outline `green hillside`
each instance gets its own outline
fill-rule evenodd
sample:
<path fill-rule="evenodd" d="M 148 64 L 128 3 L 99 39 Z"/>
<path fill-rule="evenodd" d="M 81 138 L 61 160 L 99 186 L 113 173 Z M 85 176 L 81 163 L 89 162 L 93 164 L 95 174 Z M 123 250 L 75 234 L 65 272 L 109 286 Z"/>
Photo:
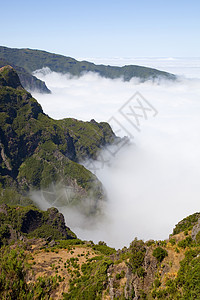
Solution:
<path fill-rule="evenodd" d="M 17 49 L 4 47 L 0 46 L 0 58 L 4 59 L 17 66 L 23 67 L 24 69 L 30 73 L 38 69 L 45 67 L 49 67 L 52 71 L 64 73 L 69 73 L 75 76 L 79 76 L 85 72 L 94 72 L 99 74 L 100 76 L 113 79 L 118 78 L 122 78 L 126 81 L 129 81 L 131 78 L 136 77 L 142 80 L 154 79 L 162 77 L 166 79 L 175 80 L 176 77 L 172 74 L 154 69 L 150 68 L 133 65 L 129 65 L 121 67 L 101 65 L 96 65 L 93 63 L 85 61 L 78 61 L 73 58 L 46 52 L 46 51 L 27 49 Z"/>
<path fill-rule="evenodd" d="M 62 187 L 67 186 L 70 190 L 70 195 L 67 201 L 74 202 L 91 197 L 97 201 L 104 198 L 103 188 L 97 177 L 79 163 L 83 159 L 96 158 L 102 146 L 113 142 L 116 138 L 110 126 L 106 123 L 98 123 L 93 120 L 90 122 L 84 122 L 73 119 L 54 120 L 43 113 L 41 106 L 38 103 L 21 85 L 18 75 L 12 67 L 7 66 L 0 69 L 0 172 L 0 182 L 4 188 L 14 188 L 20 193 L 25 193 L 31 190 L 43 190 L 46 194 L 50 185 L 62 184 Z M 67 205 L 65 198 L 60 197 L 60 204 Z"/>
<path fill-rule="evenodd" d="M 178 300 L 199 299 L 200 291 L 200 226 L 199 219 L 194 222 L 197 214 L 192 215 L 177 224 L 179 228 L 179 233 L 172 236 L 166 240 L 158 241 L 150 240 L 145 242 L 136 238 L 131 242 L 129 247 L 117 250 L 108 246 L 102 241 L 95 245 L 92 241 L 84 241 L 77 239 L 75 234 L 65 225 L 63 215 L 59 213 L 57 209 L 51 208 L 46 211 L 42 211 L 32 206 L 25 207 L 17 206 L 11 206 L 3 204 L 0 209 L 0 298 L 4 300 L 8 299 L 19 300 L 35 299 L 76 300 L 112 300 L 116 299 L 127 300 L 141 299 L 145 300 L 161 299 Z M 180 227 L 182 223 L 192 224 L 189 231 L 182 231 Z"/>

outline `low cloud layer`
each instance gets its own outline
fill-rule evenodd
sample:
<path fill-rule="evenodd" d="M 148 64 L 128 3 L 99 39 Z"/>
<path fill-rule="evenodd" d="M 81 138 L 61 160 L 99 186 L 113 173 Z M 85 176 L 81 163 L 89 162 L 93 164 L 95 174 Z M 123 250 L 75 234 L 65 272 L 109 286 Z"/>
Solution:
<path fill-rule="evenodd" d="M 76 232 L 79 237 L 95 241 L 104 240 L 110 245 L 116 247 L 122 247 L 129 244 L 136 236 L 145 240 L 152 239 L 162 239 L 167 238 L 175 224 L 183 218 L 199 210 L 200 187 L 199 183 L 200 173 L 200 120 L 199 116 L 200 106 L 200 79 L 191 79 L 182 78 L 176 83 L 163 81 L 156 83 L 149 81 L 141 83 L 134 79 L 129 82 L 124 82 L 120 79 L 114 80 L 102 78 L 95 74 L 87 74 L 80 78 L 73 78 L 46 70 L 46 72 L 36 72 L 37 77 L 42 79 L 52 91 L 51 95 L 33 94 L 42 106 L 45 113 L 54 118 L 58 119 L 66 117 L 72 117 L 84 120 L 96 119 L 98 121 L 106 121 L 110 120 L 116 131 L 118 124 L 123 130 L 118 134 L 131 136 L 131 145 L 123 147 L 115 156 L 111 155 L 110 165 L 101 165 L 96 173 L 107 191 L 108 201 L 104 208 L 105 216 L 88 222 L 84 217 L 80 219 L 80 212 L 63 209 L 66 219 L 67 225 Z M 138 116 L 140 132 L 133 125 L 136 121 L 128 111 L 133 102 L 127 102 L 137 92 L 146 100 L 145 104 L 148 108 L 146 118 L 140 109 Z M 149 103 L 155 110 L 150 109 Z M 156 110 L 158 114 L 154 116 Z M 192 72 L 192 68 L 188 72 Z"/>

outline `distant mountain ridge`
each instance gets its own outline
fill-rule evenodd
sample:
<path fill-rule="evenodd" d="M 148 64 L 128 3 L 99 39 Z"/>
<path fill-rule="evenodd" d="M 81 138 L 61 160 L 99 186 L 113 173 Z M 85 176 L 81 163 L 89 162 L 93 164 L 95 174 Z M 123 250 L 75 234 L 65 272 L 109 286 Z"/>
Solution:
<path fill-rule="evenodd" d="M 108 78 L 114 79 L 119 78 L 123 78 L 124 81 L 128 81 L 134 77 L 138 78 L 142 81 L 153 79 L 163 78 L 169 80 L 175 80 L 176 76 L 172 74 L 155 69 L 151 68 L 134 65 L 129 65 L 121 67 L 105 65 L 97 65 L 93 63 L 85 61 L 78 61 L 73 58 L 44 51 L 39 50 L 25 49 L 21 49 L 11 48 L 0 46 L 0 58 L 5 59 L 11 63 L 24 68 L 27 72 L 31 73 L 38 69 L 42 69 L 43 67 L 47 67 L 56 72 L 64 73 L 68 73 L 74 76 L 80 76 L 86 72 L 94 72 L 98 74 L 103 77 Z"/>

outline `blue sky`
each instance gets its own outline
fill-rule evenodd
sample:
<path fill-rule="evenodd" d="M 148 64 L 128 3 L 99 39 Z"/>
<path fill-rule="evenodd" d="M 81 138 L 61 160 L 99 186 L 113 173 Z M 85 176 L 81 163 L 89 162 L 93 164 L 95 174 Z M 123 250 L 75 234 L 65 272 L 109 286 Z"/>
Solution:
<path fill-rule="evenodd" d="M 21 0 L 15 1 L 1 1 L 0 36 L 0 44 L 9 47 L 42 49 L 48 51 L 71 56 L 76 58 L 81 57 L 199 57 L 200 41 L 200 20 L 199 16 L 200 8 L 200 1 L 196 0 L 187 1 L 183 0 L 167 1 L 148 0 L 116 1 L 103 0 L 99 1 L 61 1 L 42 0 L 28 1 Z"/>

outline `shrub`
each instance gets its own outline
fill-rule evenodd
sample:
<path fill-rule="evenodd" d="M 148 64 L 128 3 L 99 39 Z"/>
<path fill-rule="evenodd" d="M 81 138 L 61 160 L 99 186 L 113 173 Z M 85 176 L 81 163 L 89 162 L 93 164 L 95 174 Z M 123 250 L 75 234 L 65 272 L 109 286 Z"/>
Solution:
<path fill-rule="evenodd" d="M 168 252 L 164 249 L 160 247 L 157 247 L 157 248 L 153 250 L 153 256 L 159 261 L 157 262 L 162 262 L 165 257 L 168 256 Z"/>
<path fill-rule="evenodd" d="M 124 278 L 125 274 L 125 272 L 123 269 L 121 272 L 116 274 L 116 279 L 119 280 L 123 278 Z"/>
<path fill-rule="evenodd" d="M 175 238 L 172 238 L 168 241 L 170 242 L 172 246 L 176 244 L 176 242 Z"/>
<path fill-rule="evenodd" d="M 95 245 L 91 248 L 94 250 L 96 250 L 100 252 L 105 255 L 111 255 L 116 253 L 116 250 L 115 249 L 110 247 L 103 243 L 104 244 L 99 243 L 101 244 Z"/>
<path fill-rule="evenodd" d="M 154 282 L 155 289 L 156 288 L 158 288 L 161 284 L 161 282 L 157 277 Z"/>
<path fill-rule="evenodd" d="M 176 225 L 174 230 L 173 231 L 173 235 L 177 234 L 183 231 L 191 230 L 194 225 L 198 222 L 198 218 L 200 217 L 200 213 L 196 213 L 194 214 L 189 216 L 185 218 Z"/>
<path fill-rule="evenodd" d="M 183 240 L 178 242 L 178 246 L 185 249 L 187 247 L 188 247 L 192 246 L 193 242 L 192 238 L 190 237 L 192 236 L 188 236 Z"/>
<path fill-rule="evenodd" d="M 131 244 L 130 247 L 130 255 L 129 264 L 134 274 L 135 273 L 137 272 L 137 271 L 142 265 L 143 264 L 146 251 L 145 245 L 143 241 L 135 239 Z M 139 272 L 140 274 L 142 273 L 140 272 Z"/>

